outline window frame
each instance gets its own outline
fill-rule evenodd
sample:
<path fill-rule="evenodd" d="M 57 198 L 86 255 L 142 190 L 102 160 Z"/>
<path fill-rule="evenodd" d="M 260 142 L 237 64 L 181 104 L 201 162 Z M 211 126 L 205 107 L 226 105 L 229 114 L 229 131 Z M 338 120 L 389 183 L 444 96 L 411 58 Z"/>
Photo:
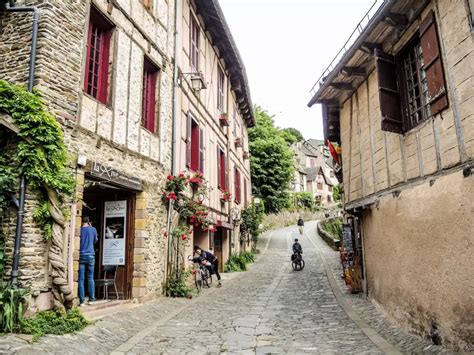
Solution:
<path fill-rule="evenodd" d="M 190 12 L 189 31 L 189 59 L 191 70 L 195 72 L 199 72 L 200 60 L 200 29 L 197 20 L 194 16 L 191 10 Z"/>
<path fill-rule="evenodd" d="M 89 20 L 87 36 L 86 53 L 84 72 L 84 79 L 83 92 L 103 104 L 107 106 L 109 98 L 109 68 L 111 41 L 115 26 L 113 23 L 94 6 L 90 6 Z M 91 55 L 95 57 L 93 59 Z"/>
<path fill-rule="evenodd" d="M 156 89 L 159 81 L 159 67 L 152 63 L 150 59 L 145 56 L 144 58 L 143 71 L 142 103 L 141 126 L 152 133 L 156 133 L 158 130 L 157 120 L 158 102 L 157 97 L 159 90 Z"/>
<path fill-rule="evenodd" d="M 204 175 L 204 146 L 205 148 L 204 139 L 204 130 L 201 126 L 198 120 L 194 117 L 189 110 L 187 117 L 186 140 L 186 167 L 190 170 L 196 172 L 200 172 Z"/>
<path fill-rule="evenodd" d="M 227 158 L 225 152 L 225 151 L 218 143 L 217 148 L 217 161 L 218 183 L 218 189 L 222 191 L 227 191 L 228 187 L 228 183 Z"/>
<path fill-rule="evenodd" d="M 218 64 L 217 69 L 217 110 L 221 112 L 221 113 L 225 112 L 225 76 L 224 72 L 220 66 Z"/>

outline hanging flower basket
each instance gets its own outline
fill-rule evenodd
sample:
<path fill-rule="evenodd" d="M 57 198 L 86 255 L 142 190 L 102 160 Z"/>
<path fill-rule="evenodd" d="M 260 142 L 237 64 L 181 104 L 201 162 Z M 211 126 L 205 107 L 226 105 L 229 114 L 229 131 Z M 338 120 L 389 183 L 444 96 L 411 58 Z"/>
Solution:
<path fill-rule="evenodd" d="M 221 126 L 225 127 L 229 126 L 229 122 L 227 113 L 221 113 L 219 117 L 219 121 L 221 125 Z"/>
<path fill-rule="evenodd" d="M 221 202 L 223 203 L 231 201 L 232 195 L 228 190 L 224 190 L 223 192 L 222 190 L 222 194 L 220 198 Z"/>
<path fill-rule="evenodd" d="M 188 181 L 192 188 L 195 190 L 203 186 L 204 182 L 204 177 L 202 173 L 198 171 L 188 179 Z"/>

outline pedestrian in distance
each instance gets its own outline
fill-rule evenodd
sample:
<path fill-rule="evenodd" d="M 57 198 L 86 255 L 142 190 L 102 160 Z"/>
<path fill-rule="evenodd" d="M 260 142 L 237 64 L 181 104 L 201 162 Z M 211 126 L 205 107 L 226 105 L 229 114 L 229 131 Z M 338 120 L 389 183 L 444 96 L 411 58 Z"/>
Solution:
<path fill-rule="evenodd" d="M 96 227 L 92 227 L 90 220 L 88 216 L 83 216 L 83 224 L 80 231 L 80 251 L 79 264 L 78 287 L 79 301 L 81 307 L 85 305 L 85 292 L 84 283 L 87 274 L 88 293 L 89 299 L 88 304 L 92 305 L 95 300 L 94 267 L 95 269 L 95 253 L 94 246 L 98 239 Z"/>
<path fill-rule="evenodd" d="M 199 246 L 194 246 L 194 252 L 201 260 L 205 260 L 211 263 L 212 267 L 212 270 L 216 275 L 218 282 L 217 286 L 218 288 L 222 286 L 221 281 L 221 277 L 218 270 L 218 266 L 219 261 L 217 257 L 211 253 L 212 252 L 202 250 Z"/>
<path fill-rule="evenodd" d="M 300 216 L 297 222 L 297 226 L 300 234 L 303 234 L 304 226 L 304 222 L 301 216 Z"/>

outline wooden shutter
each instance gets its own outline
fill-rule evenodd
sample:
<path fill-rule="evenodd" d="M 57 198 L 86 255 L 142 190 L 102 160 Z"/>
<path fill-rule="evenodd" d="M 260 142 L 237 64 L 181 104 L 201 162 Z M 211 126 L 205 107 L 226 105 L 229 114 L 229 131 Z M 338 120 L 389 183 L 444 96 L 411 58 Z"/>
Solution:
<path fill-rule="evenodd" d="M 403 133 L 403 123 L 401 107 L 401 98 L 397 78 L 397 68 L 394 57 L 385 53 L 379 49 L 375 49 L 376 68 L 378 80 L 381 116 L 382 116 L 381 122 L 382 130 L 398 133 Z"/>
<path fill-rule="evenodd" d="M 439 44 L 435 19 L 433 11 L 431 11 L 423 21 L 420 26 L 420 39 L 424 61 L 424 68 L 426 73 L 427 87 L 427 97 L 433 116 L 448 107 L 448 100 L 443 68 Z"/>
<path fill-rule="evenodd" d="M 222 184 L 221 177 L 222 176 L 221 171 L 221 150 L 218 144 L 217 146 L 217 174 L 218 188 L 220 189 L 222 188 Z"/>
<path fill-rule="evenodd" d="M 192 146 L 191 142 L 192 126 L 192 118 L 190 113 L 188 113 L 187 120 L 186 142 L 186 165 L 189 169 L 191 165 L 191 160 Z"/>
<path fill-rule="evenodd" d="M 99 64 L 100 68 L 98 84 L 98 95 L 97 99 L 103 104 L 107 104 L 108 98 L 108 79 L 109 63 L 110 43 L 112 34 L 110 30 L 109 32 L 102 32 L 101 35 L 100 62 Z"/>
<path fill-rule="evenodd" d="M 199 166 L 198 170 L 202 173 L 204 173 L 204 131 L 201 127 L 199 130 Z"/>
<path fill-rule="evenodd" d="M 223 162 L 222 164 L 224 168 L 224 175 L 223 177 L 224 189 L 230 190 L 229 181 L 229 168 L 227 162 L 227 158 L 225 153 L 223 153 Z"/>

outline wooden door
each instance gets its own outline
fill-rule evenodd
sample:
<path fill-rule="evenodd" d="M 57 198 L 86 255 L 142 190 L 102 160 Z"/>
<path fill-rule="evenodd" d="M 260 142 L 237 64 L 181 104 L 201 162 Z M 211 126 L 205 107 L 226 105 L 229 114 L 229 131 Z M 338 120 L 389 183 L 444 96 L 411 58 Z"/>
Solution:
<path fill-rule="evenodd" d="M 217 255 L 219 262 L 219 272 L 223 272 L 223 255 L 222 251 L 223 241 L 223 237 L 222 228 L 218 228 L 216 232 L 214 234 L 214 253 L 216 257 Z"/>

